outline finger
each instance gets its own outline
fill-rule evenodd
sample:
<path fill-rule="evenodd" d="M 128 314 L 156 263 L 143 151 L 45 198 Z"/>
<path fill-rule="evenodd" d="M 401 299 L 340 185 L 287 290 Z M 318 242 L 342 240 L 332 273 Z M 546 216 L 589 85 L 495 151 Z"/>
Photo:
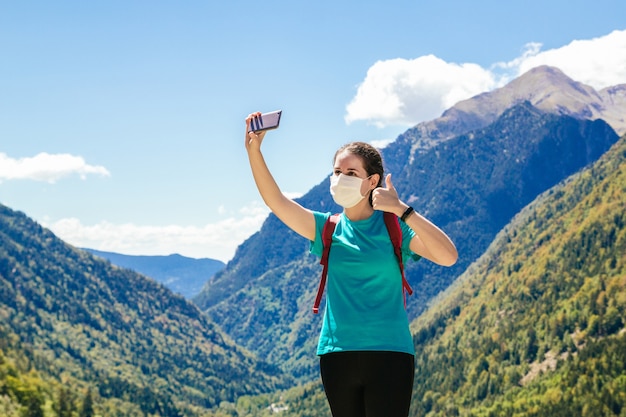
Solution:
<path fill-rule="evenodd" d="M 386 183 L 386 188 L 389 189 L 394 189 L 394 187 L 392 183 L 391 177 L 391 173 L 388 173 L 385 179 Z"/>
<path fill-rule="evenodd" d="M 245 120 L 246 126 L 245 135 L 246 137 L 250 136 L 248 134 L 250 130 L 250 126 L 253 118 L 256 117 L 256 113 L 252 113 L 248 115 Z"/>
<path fill-rule="evenodd" d="M 251 123 L 253 119 L 260 117 L 261 113 L 262 112 L 253 112 L 255 113 L 251 113 L 245 118 L 247 130 L 245 131 L 248 131 L 249 126 Z"/>

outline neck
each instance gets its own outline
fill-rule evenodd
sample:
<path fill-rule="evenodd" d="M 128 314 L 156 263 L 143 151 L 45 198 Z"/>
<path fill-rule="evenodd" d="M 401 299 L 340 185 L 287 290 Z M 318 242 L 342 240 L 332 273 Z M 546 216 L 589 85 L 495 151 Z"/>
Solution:
<path fill-rule="evenodd" d="M 369 218 L 373 214 L 374 210 L 370 205 L 368 200 L 364 198 L 360 203 L 353 207 L 344 210 L 344 214 L 352 221 L 356 221 L 363 220 Z"/>

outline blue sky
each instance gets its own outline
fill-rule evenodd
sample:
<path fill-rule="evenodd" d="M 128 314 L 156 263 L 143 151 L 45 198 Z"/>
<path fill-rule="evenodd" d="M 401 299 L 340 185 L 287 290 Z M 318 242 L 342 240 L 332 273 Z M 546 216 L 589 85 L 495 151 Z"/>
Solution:
<path fill-rule="evenodd" d="M 0 203 L 27 214 L 73 245 L 129 254 L 171 254 L 230 260 L 237 246 L 258 229 L 268 213 L 254 186 L 243 145 L 244 119 L 249 112 L 283 109 L 281 128 L 268 134 L 264 145 L 265 156 L 282 190 L 300 196 L 329 175 L 334 149 L 353 139 L 383 144 L 419 122 L 432 119 L 458 101 L 498 87 L 536 65 L 547 64 L 561 68 L 568 76 L 599 89 L 626 82 L 626 4 L 623 0 L 485 1 L 325 1 L 309 2 L 117 1 L 95 2 L 63 1 L 0 2 Z"/>

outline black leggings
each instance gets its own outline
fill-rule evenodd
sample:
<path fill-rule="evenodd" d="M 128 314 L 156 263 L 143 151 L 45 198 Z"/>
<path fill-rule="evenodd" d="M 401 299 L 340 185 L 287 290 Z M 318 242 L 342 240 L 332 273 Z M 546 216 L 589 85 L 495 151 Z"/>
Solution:
<path fill-rule="evenodd" d="M 407 417 L 409 411 L 412 393 L 414 373 L 414 356 L 406 353 L 379 351 L 351 351 L 325 354 L 320 356 L 320 369 L 323 384 L 333 417 Z"/>

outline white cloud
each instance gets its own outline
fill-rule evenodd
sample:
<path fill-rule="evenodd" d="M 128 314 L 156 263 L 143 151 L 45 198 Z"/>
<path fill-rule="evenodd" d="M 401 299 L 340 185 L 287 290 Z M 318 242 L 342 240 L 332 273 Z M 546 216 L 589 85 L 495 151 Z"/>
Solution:
<path fill-rule="evenodd" d="M 391 125 L 412 126 L 422 121 L 433 119 L 457 102 L 498 87 L 536 66 L 549 65 L 557 67 L 573 79 L 598 89 L 626 82 L 626 30 L 613 32 L 605 36 L 588 40 L 576 40 L 563 47 L 542 52 L 540 43 L 530 43 L 526 45 L 521 55 L 511 61 L 496 63 L 489 69 L 485 69 L 476 64 L 468 63 L 449 63 L 432 55 L 424 56 L 412 60 L 398 59 L 377 62 L 369 69 L 354 98 L 347 106 L 345 120 L 348 124 L 357 121 L 365 121 L 380 127 Z"/>
<path fill-rule="evenodd" d="M 237 247 L 252 234 L 259 230 L 269 211 L 263 204 L 254 203 L 241 209 L 237 215 L 214 223 L 201 226 L 184 226 L 174 225 L 156 226 L 131 224 L 115 224 L 105 221 L 92 225 L 85 225 L 77 218 L 69 218 L 56 221 L 50 224 L 42 223 L 60 238 L 74 246 L 133 255 L 167 255 L 175 253 L 194 258 L 213 258 L 226 262 L 232 258 Z"/>
<path fill-rule="evenodd" d="M 588 40 L 576 40 L 563 47 L 529 55 L 519 63 L 518 75 L 540 65 L 548 65 L 557 67 L 573 79 L 599 89 L 619 84 L 626 83 L 626 30 L 620 31 L 616 30 L 605 36 Z"/>
<path fill-rule="evenodd" d="M 370 144 L 376 148 L 380 150 L 380 149 L 384 149 L 384 148 L 395 140 L 396 139 L 380 139 L 376 140 L 372 140 Z"/>
<path fill-rule="evenodd" d="M 10 157 L 3 153 L 0 153 L 0 182 L 4 180 L 21 180 L 25 179 L 53 183 L 62 178 L 74 175 L 79 175 L 81 179 L 85 179 L 87 175 L 92 174 L 104 176 L 110 176 L 109 170 L 101 166 L 94 166 L 87 164 L 82 157 L 68 154 L 49 154 L 44 152 L 38 154 L 33 157 L 28 157 L 16 159 Z"/>
<path fill-rule="evenodd" d="M 417 121 L 431 119 L 440 115 L 442 111 L 463 99 L 495 87 L 496 83 L 492 73 L 475 64 L 460 64 L 448 63 L 432 55 L 428 55 L 411 60 L 397 59 L 376 62 L 368 71 L 365 79 L 358 89 L 356 96 L 348 105 L 345 119 L 348 124 L 358 120 L 366 120 L 380 127 L 388 125 L 414 125 Z"/>

